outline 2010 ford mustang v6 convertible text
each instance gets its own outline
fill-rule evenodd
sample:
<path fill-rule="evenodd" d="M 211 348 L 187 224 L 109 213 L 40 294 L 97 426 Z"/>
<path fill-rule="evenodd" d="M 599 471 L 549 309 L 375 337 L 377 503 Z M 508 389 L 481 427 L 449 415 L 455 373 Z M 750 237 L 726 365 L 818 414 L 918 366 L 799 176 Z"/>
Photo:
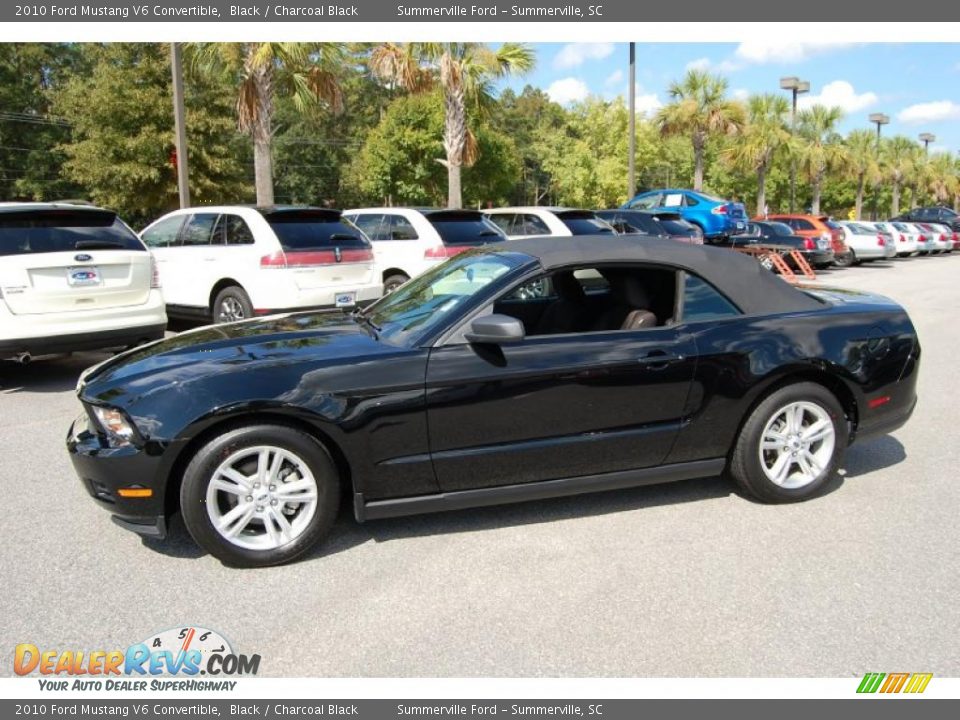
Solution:
<path fill-rule="evenodd" d="M 282 563 L 301 555 L 330 532 L 343 492 L 351 493 L 357 521 L 729 474 L 747 494 L 766 502 L 791 502 L 815 495 L 837 469 L 851 440 L 892 431 L 906 422 L 915 407 L 920 345 L 905 310 L 881 296 L 791 287 L 747 257 L 727 250 L 629 236 L 526 239 L 465 252 L 410 281 L 363 311 L 291 314 L 201 328 L 118 355 L 84 373 L 77 390 L 85 411 L 69 431 L 68 448 L 82 483 L 123 528 L 162 538 L 170 515 L 179 509 L 190 533 L 202 547 L 228 564 L 250 567 Z"/>

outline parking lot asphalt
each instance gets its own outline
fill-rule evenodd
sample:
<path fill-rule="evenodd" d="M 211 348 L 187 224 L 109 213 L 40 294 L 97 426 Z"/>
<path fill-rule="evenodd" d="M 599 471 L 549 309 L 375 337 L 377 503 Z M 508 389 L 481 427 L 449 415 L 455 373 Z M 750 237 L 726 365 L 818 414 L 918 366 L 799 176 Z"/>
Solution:
<path fill-rule="evenodd" d="M 960 355 L 960 255 L 882 263 L 821 274 L 823 284 L 876 291 L 898 300 L 909 310 L 923 345 L 919 405 L 911 423 L 894 434 L 850 448 L 842 478 L 823 496 L 795 506 L 764 506 L 741 497 L 721 478 L 616 492 L 357 525 L 344 511 L 330 540 L 306 559 L 289 566 L 253 571 L 230 570 L 195 547 L 178 519 L 165 542 L 147 542 L 115 526 L 81 489 L 64 450 L 65 432 L 80 408 L 73 392 L 78 373 L 104 356 L 89 353 L 25 366 L 0 364 L 0 489 L 3 499 L 0 554 L 4 592 L 0 596 L 0 675 L 12 675 L 13 646 L 26 641 L 47 649 L 121 649 L 166 628 L 194 623 L 220 631 L 239 652 L 261 654 L 261 676 L 861 676 L 868 671 L 920 670 L 942 676 L 960 676 L 960 571 L 957 381 Z"/>

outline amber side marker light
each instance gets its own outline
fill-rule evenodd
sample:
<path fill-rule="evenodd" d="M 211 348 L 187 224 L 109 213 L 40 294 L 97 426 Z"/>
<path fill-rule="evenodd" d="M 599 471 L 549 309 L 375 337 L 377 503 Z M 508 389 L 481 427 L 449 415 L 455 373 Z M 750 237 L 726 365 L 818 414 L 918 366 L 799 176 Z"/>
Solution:
<path fill-rule="evenodd" d="M 122 497 L 127 498 L 143 498 L 152 497 L 153 493 L 153 490 L 149 488 L 133 487 L 125 488 L 118 489 L 117 493 Z"/>

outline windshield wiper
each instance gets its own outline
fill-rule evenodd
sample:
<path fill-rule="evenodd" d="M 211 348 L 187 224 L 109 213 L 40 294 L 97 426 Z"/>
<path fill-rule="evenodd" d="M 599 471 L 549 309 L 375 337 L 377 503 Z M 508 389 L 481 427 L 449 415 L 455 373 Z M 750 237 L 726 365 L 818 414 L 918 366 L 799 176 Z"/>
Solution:
<path fill-rule="evenodd" d="M 351 313 L 351 317 L 356 321 L 367 326 L 377 334 L 381 332 L 382 328 L 376 324 L 366 315 L 364 313 L 362 309 L 358 307 Z"/>

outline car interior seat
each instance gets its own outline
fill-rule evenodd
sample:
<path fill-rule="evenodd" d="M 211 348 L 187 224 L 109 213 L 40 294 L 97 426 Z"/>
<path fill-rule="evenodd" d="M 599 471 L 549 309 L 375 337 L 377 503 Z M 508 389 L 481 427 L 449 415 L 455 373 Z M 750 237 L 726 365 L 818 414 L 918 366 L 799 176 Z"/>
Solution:
<path fill-rule="evenodd" d="M 551 279 L 557 299 L 546 308 L 538 324 L 537 334 L 561 334 L 584 330 L 588 322 L 588 311 L 585 303 L 586 297 L 582 286 L 572 271 L 563 271 L 552 274 Z"/>
<path fill-rule="evenodd" d="M 636 275 L 630 272 L 611 272 L 602 273 L 610 285 L 610 305 L 595 319 L 592 329 L 599 331 L 608 330 L 632 330 L 657 326 L 659 322 L 657 317 L 650 309 L 652 303 L 644 285 Z"/>

